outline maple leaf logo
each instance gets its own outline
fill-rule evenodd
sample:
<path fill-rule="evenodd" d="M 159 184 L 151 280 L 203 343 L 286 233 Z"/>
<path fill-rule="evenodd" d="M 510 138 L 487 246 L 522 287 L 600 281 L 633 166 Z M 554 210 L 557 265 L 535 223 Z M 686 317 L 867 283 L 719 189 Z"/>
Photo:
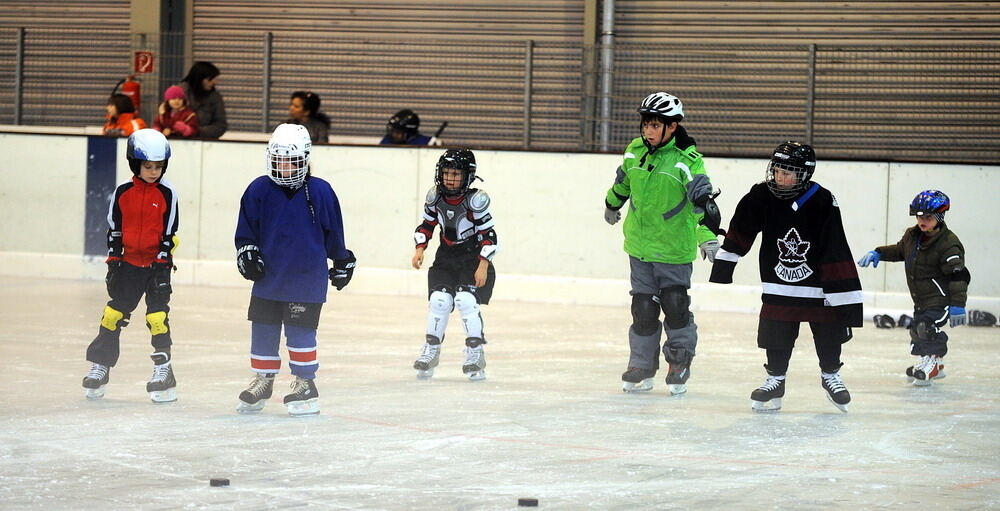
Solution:
<path fill-rule="evenodd" d="M 782 262 L 797 263 L 802 263 L 806 262 L 806 255 L 812 243 L 803 240 L 795 228 L 791 228 L 786 234 L 784 238 L 778 239 L 777 243 L 779 251 L 779 258 Z"/>

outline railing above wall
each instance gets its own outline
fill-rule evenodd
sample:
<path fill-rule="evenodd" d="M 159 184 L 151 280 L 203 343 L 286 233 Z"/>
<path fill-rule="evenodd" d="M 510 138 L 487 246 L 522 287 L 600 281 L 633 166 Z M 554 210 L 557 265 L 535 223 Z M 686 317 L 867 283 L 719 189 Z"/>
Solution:
<path fill-rule="evenodd" d="M 222 70 L 218 87 L 224 98 L 232 131 L 262 131 L 286 119 L 289 96 L 294 90 L 312 90 L 322 98 L 322 110 L 332 118 L 331 136 L 379 138 L 389 117 L 400 108 L 412 108 L 421 115 L 423 132 L 431 134 L 445 121 L 444 144 L 486 148 L 589 151 L 598 149 L 601 121 L 607 121 L 609 149 L 615 153 L 639 132 L 635 107 L 648 92 L 667 90 L 684 100 L 687 128 L 707 155 L 760 157 L 784 139 L 811 140 L 823 159 L 989 163 L 1000 162 L 1000 45 L 916 45 L 705 44 L 659 43 L 655 45 L 616 44 L 611 72 L 612 94 L 608 118 L 600 118 L 597 68 L 585 70 L 583 62 L 597 62 L 602 46 L 586 47 L 561 41 L 385 39 L 275 33 L 254 35 L 200 41 L 194 59 L 211 61 Z M 28 29 L 20 46 L 17 29 L 0 29 L 0 123 L 16 123 L 15 111 L 26 125 L 79 126 L 102 124 L 107 95 L 116 81 L 128 73 L 135 37 L 106 31 Z M 167 83 L 144 81 L 144 115 L 147 119 Z"/>

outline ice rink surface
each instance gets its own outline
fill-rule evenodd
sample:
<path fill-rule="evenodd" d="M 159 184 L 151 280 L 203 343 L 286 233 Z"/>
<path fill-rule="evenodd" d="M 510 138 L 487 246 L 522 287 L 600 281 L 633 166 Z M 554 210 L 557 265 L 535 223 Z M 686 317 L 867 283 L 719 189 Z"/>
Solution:
<path fill-rule="evenodd" d="M 823 397 L 813 345 L 802 337 L 791 362 L 783 410 L 775 414 L 753 414 L 747 396 L 764 379 L 763 352 L 755 347 L 755 316 L 699 312 L 700 344 L 686 396 L 669 397 L 660 373 L 650 394 L 623 394 L 619 379 L 627 360 L 628 308 L 496 302 L 486 307 L 488 379 L 471 383 L 461 374 L 463 334 L 454 314 L 437 373 L 431 381 L 418 381 L 410 367 L 422 344 L 426 302 L 418 297 L 363 296 L 332 291 L 322 316 L 319 335 L 321 415 L 307 418 L 290 418 L 280 400 L 291 380 L 285 363 L 272 399 L 260 415 L 236 415 L 237 394 L 249 383 L 247 289 L 176 286 L 172 304 L 173 356 L 180 400 L 171 404 L 151 404 L 143 386 L 152 372 L 142 304 L 123 334 L 122 356 L 102 401 L 86 401 L 79 383 L 88 369 L 84 350 L 95 334 L 106 297 L 102 282 L 0 277 L 0 360 L 3 364 L 0 398 L 0 509 L 255 509 L 518 510 L 517 498 L 539 498 L 539 509 L 981 509 L 1000 508 L 999 328 L 953 328 L 945 379 L 926 389 L 906 385 L 903 370 L 910 363 L 907 331 L 864 328 L 845 346 L 843 376 L 853 396 L 849 414 L 840 413 Z M 230 478 L 230 487 L 209 487 L 212 477 Z"/>

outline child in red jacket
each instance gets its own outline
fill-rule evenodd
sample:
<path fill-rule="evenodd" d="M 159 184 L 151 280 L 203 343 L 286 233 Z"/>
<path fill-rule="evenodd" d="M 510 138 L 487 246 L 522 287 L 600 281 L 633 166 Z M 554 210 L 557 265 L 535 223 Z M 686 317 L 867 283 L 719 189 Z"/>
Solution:
<path fill-rule="evenodd" d="M 198 122 L 196 113 L 187 107 L 184 89 L 178 86 L 171 86 L 164 92 L 164 101 L 159 107 L 159 114 L 154 120 L 153 128 L 161 132 L 167 137 L 190 138 L 198 135 Z"/>

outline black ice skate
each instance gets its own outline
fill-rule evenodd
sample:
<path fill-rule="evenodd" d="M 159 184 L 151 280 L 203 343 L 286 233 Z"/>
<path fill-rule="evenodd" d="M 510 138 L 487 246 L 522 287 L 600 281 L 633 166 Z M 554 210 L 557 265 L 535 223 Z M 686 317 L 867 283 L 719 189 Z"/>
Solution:
<path fill-rule="evenodd" d="M 470 381 L 479 381 L 486 378 L 485 368 L 486 366 L 486 359 L 482 343 L 479 343 L 474 346 L 466 346 L 465 351 L 466 357 L 462 369 Z"/>
<path fill-rule="evenodd" d="M 254 377 L 247 389 L 242 392 L 239 396 L 240 403 L 237 408 L 237 412 L 242 413 L 250 413 L 257 412 L 263 409 L 268 399 L 272 396 L 274 379 L 274 374 L 257 373 Z"/>
<path fill-rule="evenodd" d="M 690 375 L 690 364 L 681 364 L 669 363 L 669 369 L 666 377 L 665 382 L 671 395 L 679 395 L 687 392 L 686 383 Z"/>
<path fill-rule="evenodd" d="M 287 407 L 289 414 L 293 416 L 314 415 L 319 414 L 318 391 L 312 379 L 305 379 L 297 376 L 291 385 L 292 392 L 284 397 L 284 402 Z"/>
<path fill-rule="evenodd" d="M 907 382 L 919 386 L 931 386 L 932 380 L 945 378 L 944 366 L 942 358 L 934 355 L 928 355 L 922 357 L 918 363 L 906 369 Z"/>
<path fill-rule="evenodd" d="M 109 381 L 110 367 L 99 364 L 93 363 L 91 369 L 81 382 L 85 392 L 86 399 L 93 400 L 104 398 L 106 385 Z"/>
<path fill-rule="evenodd" d="M 821 372 L 821 383 L 827 394 L 827 397 L 833 405 L 846 414 L 848 410 L 848 405 L 851 400 L 851 397 L 838 372 L 831 373 Z"/>
<path fill-rule="evenodd" d="M 432 377 L 434 373 L 434 369 L 438 366 L 441 346 L 440 343 L 434 345 L 428 342 L 423 345 L 422 351 L 412 366 L 417 372 L 417 378 L 422 379 L 428 379 Z"/>
<path fill-rule="evenodd" d="M 652 369 L 645 369 L 634 367 L 630 367 L 621 376 L 623 383 L 622 391 L 627 393 L 644 392 L 651 390 L 653 387 L 653 381 L 656 371 Z"/>
<path fill-rule="evenodd" d="M 785 375 L 777 376 L 768 375 L 764 383 L 751 393 L 751 406 L 753 411 L 760 412 L 775 412 L 781 409 L 783 396 L 785 391 Z"/>
<path fill-rule="evenodd" d="M 176 391 L 176 381 L 172 369 L 169 352 L 156 352 L 151 355 L 154 365 L 154 369 L 150 381 L 146 384 L 146 389 L 154 403 L 162 403 L 173 402 L 177 400 Z"/>

